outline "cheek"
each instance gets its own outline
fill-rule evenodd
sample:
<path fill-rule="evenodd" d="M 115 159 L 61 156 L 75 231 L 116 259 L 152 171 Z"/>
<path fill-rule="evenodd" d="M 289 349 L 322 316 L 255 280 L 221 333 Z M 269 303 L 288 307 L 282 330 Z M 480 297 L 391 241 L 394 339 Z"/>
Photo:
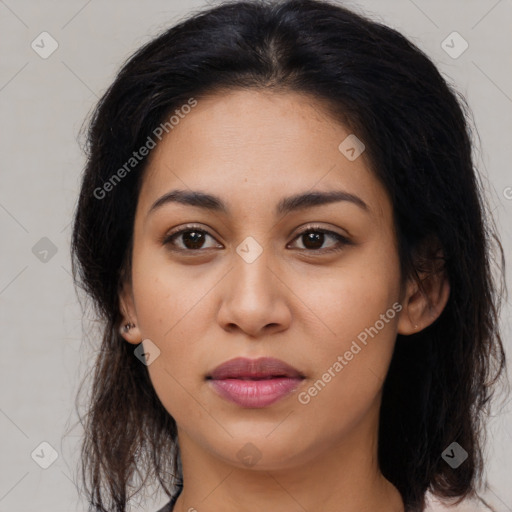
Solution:
<path fill-rule="evenodd" d="M 208 302 L 205 297 L 209 287 L 203 284 L 193 287 L 187 286 L 183 279 L 170 275 L 146 279 L 138 288 L 136 299 L 137 318 L 143 337 L 151 339 L 159 348 L 170 369 L 174 372 L 178 370 L 192 369 L 190 363 L 196 350 L 204 337 L 203 332 L 206 324 Z"/>
<path fill-rule="evenodd" d="M 382 385 L 389 366 L 395 344 L 398 317 L 401 307 L 399 303 L 399 265 L 394 251 L 381 251 L 360 252 L 357 258 L 336 269 L 330 274 L 330 278 L 311 286 L 311 280 L 304 277 L 304 284 L 308 283 L 308 301 L 319 320 L 315 320 L 316 327 L 322 326 L 315 336 L 312 330 L 306 338 L 312 341 L 304 348 L 311 358 L 314 376 L 311 380 L 313 385 L 303 398 L 312 406 L 312 410 L 324 411 L 333 410 L 335 415 L 340 407 L 365 409 L 372 402 Z"/>
<path fill-rule="evenodd" d="M 155 392 L 166 410 L 180 424 L 196 423 L 206 421 L 205 410 L 201 407 L 197 398 L 198 382 L 205 368 L 200 365 L 202 353 L 200 340 L 205 338 L 201 326 L 204 322 L 197 322 L 199 311 L 195 309 L 188 313 L 180 309 L 169 313 L 172 309 L 165 308 L 160 312 L 156 308 L 146 311 L 145 321 L 149 327 L 147 337 L 154 341 L 161 353 L 148 368 L 149 375 Z"/>
<path fill-rule="evenodd" d="M 137 316 L 140 328 L 144 336 L 164 343 L 175 334 L 195 311 L 196 305 L 202 301 L 211 286 L 207 279 L 191 279 L 194 269 L 186 271 L 167 257 L 164 251 L 150 248 L 133 255 L 133 287 Z"/>
<path fill-rule="evenodd" d="M 310 308 L 315 320 L 310 322 L 306 320 L 303 328 L 307 330 L 309 325 L 321 326 L 321 336 L 325 341 L 315 345 L 320 353 L 344 350 L 344 346 L 350 346 L 350 341 L 379 321 L 378 327 L 382 332 L 382 337 L 393 338 L 390 327 L 397 314 L 391 306 L 399 299 L 400 287 L 399 263 L 394 251 L 386 251 L 381 249 L 359 251 L 321 276 L 317 273 L 305 274 L 296 280 L 297 286 L 294 291 L 301 297 L 305 297 L 305 302 Z M 378 320 L 389 311 L 384 325 Z"/>
<path fill-rule="evenodd" d="M 205 340 L 206 318 L 213 313 L 207 311 L 208 303 L 205 297 L 211 287 L 206 281 L 195 281 L 194 287 L 190 286 L 190 278 L 169 264 L 134 258 L 133 267 L 133 286 L 138 324 L 143 338 L 151 340 L 160 350 L 160 354 L 147 368 L 155 392 L 167 411 L 180 423 L 203 421 L 205 412 L 201 407 L 194 407 L 194 402 L 191 398 L 190 390 L 196 390 L 200 372 L 204 370 L 197 362 L 203 360 L 201 346 L 201 340 Z"/>
<path fill-rule="evenodd" d="M 305 388 L 297 396 L 299 410 L 304 416 L 315 420 L 326 439 L 354 429 L 379 397 L 390 363 L 396 338 L 396 309 L 391 306 L 383 309 L 377 300 L 374 304 L 364 304 L 364 311 L 352 316 L 347 311 L 332 320 L 337 336 L 329 336 L 306 349 L 311 361 L 314 361 L 314 370 Z"/>

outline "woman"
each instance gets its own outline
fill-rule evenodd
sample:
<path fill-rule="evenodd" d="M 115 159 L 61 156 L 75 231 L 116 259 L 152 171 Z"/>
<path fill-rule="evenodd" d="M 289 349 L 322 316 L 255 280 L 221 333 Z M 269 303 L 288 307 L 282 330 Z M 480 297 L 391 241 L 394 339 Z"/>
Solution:
<path fill-rule="evenodd" d="M 92 510 L 124 511 L 133 491 L 156 479 L 172 500 L 161 510 L 187 511 L 424 511 L 455 500 L 462 507 L 477 504 L 477 492 L 483 483 L 483 422 L 494 387 L 506 364 L 498 326 L 500 295 L 490 267 L 493 247 L 504 257 L 488 217 L 473 162 L 464 99 L 448 86 L 431 61 L 401 34 L 333 3 L 314 0 L 290 0 L 282 2 L 230 2 L 198 13 L 155 38 L 129 59 L 97 106 L 90 126 L 88 159 L 75 217 L 72 247 L 75 279 L 92 298 L 104 324 L 102 348 L 96 364 L 82 450 L 83 473 Z M 490 510 L 479 500 L 477 510 Z"/>

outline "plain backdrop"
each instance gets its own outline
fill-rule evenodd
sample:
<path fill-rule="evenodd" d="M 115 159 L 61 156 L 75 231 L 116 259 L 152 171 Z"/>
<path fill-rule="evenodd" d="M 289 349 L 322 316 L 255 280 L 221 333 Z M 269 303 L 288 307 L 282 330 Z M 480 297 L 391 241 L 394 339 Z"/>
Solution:
<path fill-rule="evenodd" d="M 0 471 L 0 512 L 85 512 L 87 508 L 76 487 L 79 443 L 82 428 L 76 425 L 74 402 L 79 382 L 91 363 L 93 354 L 83 342 L 82 314 L 71 280 L 69 250 L 71 220 L 85 158 L 77 141 L 82 122 L 113 79 L 122 62 L 138 47 L 185 16 L 209 4 L 203 1 L 164 0 L 56 1 L 0 0 L 0 114 L 0 226 L 1 232 L 0 311 L 2 334 L 0 421 L 1 466 Z M 506 0 L 361 0 L 343 3 L 402 32 L 430 56 L 446 78 L 462 92 L 471 106 L 479 140 L 475 152 L 509 263 L 512 252 L 512 179 L 511 166 L 512 88 L 512 1 Z M 490 423 L 488 474 L 493 496 L 503 512 L 512 510 L 511 462 L 512 456 L 512 421 L 511 402 L 503 400 Z M 512 355 L 510 303 L 506 303 L 502 313 L 501 321 L 507 353 Z M 136 510 L 153 511 L 167 499 L 159 494 Z M 447 37 L 453 39 L 451 55 L 442 47 Z M 45 59 L 40 54 L 51 49 L 51 43 L 59 47 Z M 43 36 L 47 42 L 33 48 Z M 506 284 L 511 288 L 510 274 Z"/>

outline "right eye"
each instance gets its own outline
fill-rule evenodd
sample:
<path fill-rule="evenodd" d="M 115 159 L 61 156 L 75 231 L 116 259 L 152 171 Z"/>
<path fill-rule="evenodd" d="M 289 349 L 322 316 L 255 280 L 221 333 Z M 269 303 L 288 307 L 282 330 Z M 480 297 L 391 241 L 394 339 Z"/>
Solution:
<path fill-rule="evenodd" d="M 207 231 L 196 226 L 192 225 L 176 231 L 176 230 L 166 235 L 162 240 L 162 244 L 168 246 L 170 250 L 182 252 L 198 252 L 205 249 L 203 246 L 207 237 L 209 237 L 215 240 Z M 176 246 L 176 241 L 181 242 L 181 246 Z M 206 247 L 207 250 L 215 247 L 215 246 L 210 247 Z"/>

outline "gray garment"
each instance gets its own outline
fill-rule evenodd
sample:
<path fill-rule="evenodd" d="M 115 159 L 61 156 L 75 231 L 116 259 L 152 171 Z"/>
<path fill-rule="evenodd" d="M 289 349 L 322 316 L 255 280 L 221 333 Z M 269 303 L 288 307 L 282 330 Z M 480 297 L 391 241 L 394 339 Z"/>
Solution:
<path fill-rule="evenodd" d="M 160 509 L 156 512 L 172 512 L 173 509 L 178 497 L 182 490 L 182 486 L 179 486 L 178 491 L 170 501 Z"/>

